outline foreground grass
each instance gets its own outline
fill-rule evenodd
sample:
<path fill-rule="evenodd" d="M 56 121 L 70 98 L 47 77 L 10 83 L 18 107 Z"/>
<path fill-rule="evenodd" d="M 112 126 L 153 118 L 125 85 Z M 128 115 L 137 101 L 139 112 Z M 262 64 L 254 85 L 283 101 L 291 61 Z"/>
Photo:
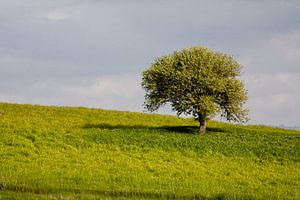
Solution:
<path fill-rule="evenodd" d="M 297 199 L 300 195 L 300 131 L 278 129 L 262 126 L 250 126 L 232 125 L 210 121 L 208 125 L 208 134 L 204 137 L 197 137 L 197 123 L 190 119 L 180 119 L 170 116 L 79 108 L 49 107 L 0 103 L 0 199 L 159 199 Z"/>

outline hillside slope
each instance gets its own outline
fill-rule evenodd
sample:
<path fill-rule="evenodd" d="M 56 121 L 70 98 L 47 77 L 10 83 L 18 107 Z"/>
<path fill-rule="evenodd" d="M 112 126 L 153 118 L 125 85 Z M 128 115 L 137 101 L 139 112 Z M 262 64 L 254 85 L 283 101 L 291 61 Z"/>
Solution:
<path fill-rule="evenodd" d="M 206 137 L 198 137 L 197 132 L 197 123 L 190 119 L 182 119 L 172 116 L 144 114 L 96 109 L 61 107 L 51 107 L 0 103 L 0 199 L 128 199 L 256 199 L 297 199 L 300 195 L 300 131 L 286 130 L 260 126 L 245 126 L 228 124 L 212 121 L 208 122 L 208 131 Z"/>

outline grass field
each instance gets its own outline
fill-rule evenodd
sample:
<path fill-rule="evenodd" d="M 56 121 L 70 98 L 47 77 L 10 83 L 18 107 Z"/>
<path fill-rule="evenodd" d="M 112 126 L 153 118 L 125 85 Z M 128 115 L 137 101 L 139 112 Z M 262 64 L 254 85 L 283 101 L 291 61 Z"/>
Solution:
<path fill-rule="evenodd" d="M 190 119 L 182 119 L 171 116 L 81 108 L 35 106 L 0 103 L 0 199 L 181 199 L 300 199 L 300 131 L 278 129 L 264 126 L 247 126 L 227 124 L 213 121 L 209 121 L 207 134 L 204 138 L 197 135 L 197 123 Z"/>

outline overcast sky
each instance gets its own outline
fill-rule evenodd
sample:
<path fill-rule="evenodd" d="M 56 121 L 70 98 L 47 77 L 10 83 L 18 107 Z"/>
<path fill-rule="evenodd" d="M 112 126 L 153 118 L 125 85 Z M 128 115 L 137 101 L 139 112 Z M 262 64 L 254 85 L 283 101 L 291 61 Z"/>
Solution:
<path fill-rule="evenodd" d="M 251 123 L 273 125 L 300 126 L 300 0 L 209 0 L 205 1 L 157 0 L 148 1 L 132 0 L 125 1 L 114 0 L 0 0 L 0 102 L 23 103 L 50 105 L 80 106 L 135 111 L 143 111 L 144 92 L 141 88 L 141 71 L 147 68 L 156 57 L 184 48 L 199 45 L 233 55 L 244 67 L 241 78 L 245 81 L 249 94 L 247 106 L 250 110 Z M 160 112 L 171 113 L 167 107 Z"/>

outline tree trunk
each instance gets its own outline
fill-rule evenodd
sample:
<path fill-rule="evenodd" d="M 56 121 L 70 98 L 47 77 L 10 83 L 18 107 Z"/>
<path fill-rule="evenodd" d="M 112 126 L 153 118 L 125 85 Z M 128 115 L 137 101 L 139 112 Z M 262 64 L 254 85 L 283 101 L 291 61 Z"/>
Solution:
<path fill-rule="evenodd" d="M 199 136 L 204 136 L 206 131 L 206 120 L 199 120 L 200 125 L 199 126 Z"/>

